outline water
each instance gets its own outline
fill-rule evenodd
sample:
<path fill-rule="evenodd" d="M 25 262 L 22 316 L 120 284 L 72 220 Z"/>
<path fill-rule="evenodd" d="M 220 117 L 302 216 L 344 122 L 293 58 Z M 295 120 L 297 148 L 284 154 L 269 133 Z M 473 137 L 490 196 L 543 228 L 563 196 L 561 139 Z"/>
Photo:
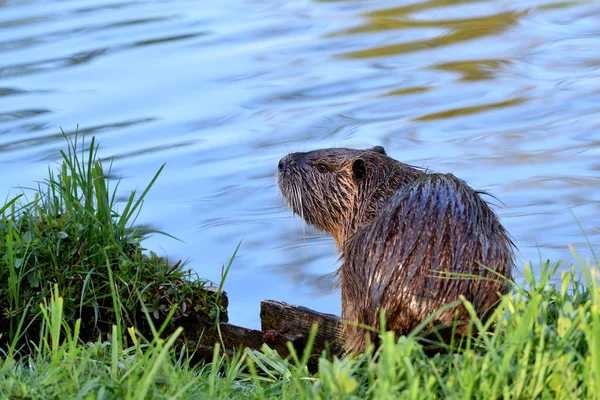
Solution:
<path fill-rule="evenodd" d="M 600 242 L 600 6 L 596 1 L 519 0 L 459 1 L 442 0 L 385 2 L 359 1 L 79 1 L 0 1 L 0 194 L 46 177 L 47 166 L 59 160 L 58 150 L 65 147 L 59 128 L 72 132 L 79 123 L 80 130 L 97 136 L 103 157 L 115 157 L 114 172 L 123 176 L 122 190 L 143 188 L 164 161 L 168 164 L 148 198 L 138 221 L 173 234 L 183 242 L 154 235 L 146 246 L 175 260 L 184 257 L 201 276 L 219 281 L 221 268 L 242 238 L 242 246 L 226 283 L 232 322 L 258 328 L 259 301 L 270 297 L 327 312 L 340 312 L 339 292 L 334 290 L 332 272 L 339 266 L 332 239 L 291 216 L 279 194 L 275 179 L 277 161 L 288 152 L 333 146 L 358 147 L 384 145 L 389 155 L 403 161 L 460 176 L 475 187 L 493 192 L 505 205 L 496 209 L 520 248 L 519 264 L 542 258 L 572 260 L 567 245 L 572 244 L 586 256 L 586 242 L 571 213 L 576 215 L 596 250 Z"/>

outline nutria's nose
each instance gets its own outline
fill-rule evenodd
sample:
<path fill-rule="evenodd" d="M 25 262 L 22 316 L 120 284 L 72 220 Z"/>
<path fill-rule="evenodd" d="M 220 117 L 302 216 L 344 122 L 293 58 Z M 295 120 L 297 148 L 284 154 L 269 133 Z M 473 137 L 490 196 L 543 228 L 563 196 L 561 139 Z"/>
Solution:
<path fill-rule="evenodd" d="M 300 167 L 302 168 L 306 163 L 305 158 L 306 153 L 302 153 L 296 152 L 298 153 L 292 153 L 287 155 L 280 160 L 278 164 L 278 169 L 279 173 L 289 173 L 293 168 Z"/>
<path fill-rule="evenodd" d="M 278 173 L 281 175 L 287 175 L 290 171 L 290 169 L 292 161 L 291 155 L 286 155 L 285 157 L 281 158 L 278 164 Z"/>

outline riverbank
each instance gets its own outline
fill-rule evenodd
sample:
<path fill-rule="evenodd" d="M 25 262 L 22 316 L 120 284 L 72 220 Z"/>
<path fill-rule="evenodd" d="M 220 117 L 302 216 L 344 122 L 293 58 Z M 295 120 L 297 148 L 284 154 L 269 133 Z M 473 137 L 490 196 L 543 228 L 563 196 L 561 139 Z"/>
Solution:
<path fill-rule="evenodd" d="M 319 361 L 319 373 L 311 374 L 305 366 L 306 358 L 294 355 L 295 363 L 283 359 L 273 352 L 241 351 L 229 358 L 215 354 L 212 364 L 196 365 L 190 363 L 190 349 L 175 351 L 173 345 L 181 330 L 176 330 L 169 338 L 143 341 L 131 330 L 114 326 L 108 340 L 83 343 L 77 339 L 78 327 L 67 329 L 61 311 L 65 300 L 57 293 L 44 309 L 44 332 L 33 358 L 13 362 L 11 357 L 5 358 L 0 372 L 0 394 L 10 398 L 240 398 L 485 398 L 596 398 L 599 392 L 600 338 L 599 293 L 595 276 L 588 276 L 593 280 L 581 285 L 575 282 L 575 272 L 564 274 L 560 285 L 554 288 L 545 285 L 554 269 L 547 266 L 538 280 L 528 273 L 528 287 L 511 296 L 505 296 L 493 319 L 496 323 L 489 335 L 468 338 L 462 350 L 428 357 L 413 336 L 396 339 L 389 333 L 383 334 L 383 346 L 376 352 L 370 351 L 359 357 L 333 361 L 323 356 Z M 123 332 L 129 335 L 132 344 L 125 346 L 122 338 Z"/>
<path fill-rule="evenodd" d="M 319 372 L 313 375 L 307 367 L 309 351 L 285 359 L 266 347 L 261 351 L 240 349 L 228 356 L 215 352 L 211 363 L 193 363 L 196 348 L 178 348 L 177 341 L 185 332 L 177 324 L 192 309 L 219 323 L 225 310 L 218 302 L 222 282 L 213 296 L 200 289 L 207 283 L 184 269 L 184 263 L 169 263 L 141 247 L 143 238 L 151 232 L 135 227 L 135 217 L 161 169 L 140 195 L 133 193 L 117 208 L 116 183 L 105 178 L 111 174 L 96 158 L 97 148 L 92 138 L 88 147 L 75 136 L 70 139 L 61 166 L 34 190 L 26 191 L 1 206 L 0 239 L 1 269 L 2 347 L 6 353 L 0 369 L 0 395 L 9 398 L 381 398 L 595 398 L 600 391 L 600 295 L 597 269 L 582 261 L 563 274 L 558 285 L 549 284 L 559 265 L 543 264 L 537 276 L 526 266 L 524 284 L 503 297 L 497 310 L 484 327 L 473 313 L 472 324 L 485 334 L 469 336 L 461 343 L 451 344 L 447 352 L 429 357 L 418 340 L 418 332 L 398 339 L 383 331 L 382 348 L 342 360 L 324 355 L 318 360 Z"/>

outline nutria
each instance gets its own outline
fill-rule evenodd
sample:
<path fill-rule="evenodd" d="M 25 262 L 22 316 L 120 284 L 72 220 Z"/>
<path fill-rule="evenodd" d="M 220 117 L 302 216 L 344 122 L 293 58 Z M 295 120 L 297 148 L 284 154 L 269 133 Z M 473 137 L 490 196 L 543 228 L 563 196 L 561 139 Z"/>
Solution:
<path fill-rule="evenodd" d="M 338 271 L 342 297 L 342 318 L 378 328 L 379 311 L 384 310 L 386 317 L 386 328 L 404 336 L 441 307 L 458 300 L 461 295 L 471 302 L 481 318 L 486 320 L 498 300 L 498 295 L 509 291 L 505 280 L 512 279 L 511 271 L 514 264 L 514 245 L 493 211 L 474 189 L 451 174 L 430 173 L 388 157 L 382 146 L 364 150 L 335 148 L 288 154 L 278 164 L 278 185 L 290 208 L 309 223 L 332 234 L 341 256 L 342 264 Z M 457 304 L 435 316 L 431 326 L 450 329 L 459 334 L 466 334 L 468 315 L 462 304 Z M 348 352 L 363 352 L 368 342 L 377 339 L 355 324 L 346 324 L 343 329 Z"/>

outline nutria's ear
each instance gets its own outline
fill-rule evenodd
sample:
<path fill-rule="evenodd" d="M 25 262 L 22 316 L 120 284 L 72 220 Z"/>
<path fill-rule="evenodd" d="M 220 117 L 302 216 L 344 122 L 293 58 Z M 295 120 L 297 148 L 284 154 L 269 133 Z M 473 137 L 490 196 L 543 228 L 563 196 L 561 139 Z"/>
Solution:
<path fill-rule="evenodd" d="M 364 160 L 360 159 L 358 159 L 353 162 L 352 168 L 354 181 L 358 181 L 363 180 L 366 176 L 366 169 L 365 165 Z"/>
<path fill-rule="evenodd" d="M 387 154 L 385 150 L 384 147 L 380 146 L 375 146 L 369 149 L 370 150 L 384 155 L 388 155 Z"/>

